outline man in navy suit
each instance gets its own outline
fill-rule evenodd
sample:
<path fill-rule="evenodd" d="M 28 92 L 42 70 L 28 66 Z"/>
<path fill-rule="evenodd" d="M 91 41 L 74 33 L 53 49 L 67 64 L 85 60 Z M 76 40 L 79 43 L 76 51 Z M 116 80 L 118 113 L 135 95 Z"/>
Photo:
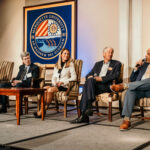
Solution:
<path fill-rule="evenodd" d="M 18 87 L 30 87 L 31 85 L 32 78 L 38 78 L 39 76 L 39 67 L 32 63 L 31 64 L 30 53 L 28 52 L 23 52 L 21 55 L 22 61 L 23 63 L 24 64 L 19 67 L 19 71 L 17 77 L 15 78 L 10 82 L 6 83 L 2 83 L 0 84 L 0 88 Z M 6 113 L 7 111 L 6 102 L 7 104 L 7 96 L 1 95 L 0 96 L 0 101 L 2 105 L 2 108 L 0 109 L 0 113 Z M 34 86 L 37 87 L 39 86 L 38 83 L 35 83 Z M 22 108 L 21 110 L 21 115 L 22 113 Z"/>
<path fill-rule="evenodd" d="M 136 63 L 136 65 L 131 74 L 130 79 L 131 83 L 129 83 L 127 92 L 126 93 L 124 100 L 124 104 L 122 114 L 122 116 L 124 116 L 123 122 L 120 127 L 120 130 L 128 130 L 131 125 L 131 117 L 136 100 L 140 100 L 138 99 L 145 97 L 150 97 L 150 47 L 147 51 L 146 56 L 146 61 L 140 60 Z M 114 85 L 114 87 L 116 86 L 117 88 L 117 85 Z"/>
<path fill-rule="evenodd" d="M 86 79 L 85 86 L 84 84 L 80 106 L 81 112 L 81 117 L 71 121 L 71 123 L 88 123 L 89 121 L 89 116 L 93 114 L 92 107 L 92 102 L 94 102 L 96 98 L 96 95 L 107 92 L 111 92 L 110 85 L 112 85 L 112 84 L 114 80 L 117 82 L 120 74 L 121 68 L 121 64 L 120 62 L 116 60 L 112 60 L 113 55 L 114 51 L 113 48 L 109 47 L 105 47 L 103 50 L 103 54 L 104 60 L 97 62 L 96 63 L 91 71 L 87 74 Z"/>

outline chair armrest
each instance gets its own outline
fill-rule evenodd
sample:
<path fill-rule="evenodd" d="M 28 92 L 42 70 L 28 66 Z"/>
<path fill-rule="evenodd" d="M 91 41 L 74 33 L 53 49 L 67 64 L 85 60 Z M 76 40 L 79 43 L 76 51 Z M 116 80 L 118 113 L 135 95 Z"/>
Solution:
<path fill-rule="evenodd" d="M 69 81 L 69 85 L 67 90 L 65 94 L 67 96 L 68 96 L 72 88 L 75 84 L 78 84 L 79 86 L 79 81 Z"/>
<path fill-rule="evenodd" d="M 43 80 L 44 82 L 44 78 L 32 78 L 31 83 L 31 87 L 39 87 L 39 85 Z"/>

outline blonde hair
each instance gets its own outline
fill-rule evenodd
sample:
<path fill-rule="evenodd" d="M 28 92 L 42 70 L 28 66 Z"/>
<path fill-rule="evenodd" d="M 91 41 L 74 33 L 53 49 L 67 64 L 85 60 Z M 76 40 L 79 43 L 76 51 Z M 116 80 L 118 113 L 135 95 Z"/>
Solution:
<path fill-rule="evenodd" d="M 62 68 L 61 64 L 62 60 L 61 56 L 64 51 L 67 50 L 69 53 L 69 58 L 67 62 L 65 62 L 65 66 L 63 67 L 68 68 L 69 67 L 71 62 L 72 62 L 72 59 L 70 57 L 70 52 L 67 48 L 63 48 L 60 53 L 59 56 L 57 63 L 56 62 L 55 67 L 58 69 L 62 69 Z"/>

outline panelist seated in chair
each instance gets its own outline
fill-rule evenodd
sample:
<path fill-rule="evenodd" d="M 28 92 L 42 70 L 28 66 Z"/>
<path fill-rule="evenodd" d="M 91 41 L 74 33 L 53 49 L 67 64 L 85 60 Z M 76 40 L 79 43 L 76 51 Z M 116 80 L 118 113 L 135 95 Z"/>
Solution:
<path fill-rule="evenodd" d="M 92 104 L 96 99 L 96 95 L 101 94 L 107 92 L 111 92 L 110 85 L 112 85 L 114 80 L 117 82 L 118 79 L 121 71 L 121 64 L 120 62 L 116 60 L 112 60 L 113 55 L 114 51 L 113 48 L 109 47 L 105 47 L 103 50 L 103 54 L 104 60 L 95 63 L 95 64 L 92 70 L 87 74 L 85 83 L 83 89 L 80 105 L 81 115 L 78 119 L 77 117 L 76 119 L 71 121 L 71 123 L 88 123 L 89 121 L 89 115 L 90 117 L 93 113 L 92 108 Z"/>
<path fill-rule="evenodd" d="M 54 69 L 52 77 L 52 86 L 45 86 L 44 88 L 48 89 L 47 90 L 47 95 L 45 101 L 45 110 L 47 110 L 53 98 L 55 92 L 62 91 L 67 91 L 69 83 L 69 81 L 75 81 L 77 77 L 75 70 L 74 64 L 71 60 L 70 55 L 70 53 L 68 49 L 64 48 L 65 49 L 62 49 L 60 54 L 59 57 L 58 61 L 55 66 Z M 39 111 L 34 113 L 35 118 L 40 118 L 41 116 L 41 110 Z"/>
<path fill-rule="evenodd" d="M 33 78 L 38 78 L 39 76 L 39 67 L 32 63 L 31 64 L 30 53 L 28 52 L 23 52 L 21 53 L 21 57 L 23 64 L 19 67 L 19 71 L 16 77 L 11 80 L 11 82 L 1 83 L 0 84 L 0 88 L 19 87 L 26 87 L 26 88 L 31 86 L 32 77 Z M 2 107 L 0 111 L 2 113 L 6 113 L 7 111 L 7 105 L 6 107 L 7 101 L 7 96 L 1 95 L 0 96 L 0 101 L 2 105 Z M 22 107 L 22 101 L 21 103 L 21 109 Z M 38 83 L 37 85 L 34 86 L 38 87 Z M 22 113 L 22 108 L 21 110 L 21 115 Z"/>
<path fill-rule="evenodd" d="M 123 118 L 124 116 L 123 122 L 120 126 L 120 130 L 126 130 L 130 128 L 131 126 L 131 116 L 133 111 L 134 105 L 135 105 L 137 100 L 140 100 L 140 98 L 149 97 L 150 97 L 150 47 L 147 51 L 146 55 L 146 59 L 140 60 L 136 63 L 136 65 L 131 74 L 130 79 L 131 82 L 128 84 L 124 84 L 112 85 L 112 90 L 117 91 L 121 91 L 127 88 L 127 89 L 124 100 L 124 104 L 122 114 Z"/>

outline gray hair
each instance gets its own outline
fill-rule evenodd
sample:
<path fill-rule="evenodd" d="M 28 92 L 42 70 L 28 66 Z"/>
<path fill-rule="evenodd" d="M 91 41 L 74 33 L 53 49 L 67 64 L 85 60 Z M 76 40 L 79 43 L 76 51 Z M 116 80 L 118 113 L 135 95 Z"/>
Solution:
<path fill-rule="evenodd" d="M 30 53 L 28 52 L 22 52 L 21 55 L 20 54 L 22 61 L 23 59 L 23 57 L 30 56 Z"/>
<path fill-rule="evenodd" d="M 114 49 L 111 47 L 106 47 L 103 49 L 103 53 L 107 51 L 107 50 L 111 48 L 113 51 L 114 53 Z"/>

